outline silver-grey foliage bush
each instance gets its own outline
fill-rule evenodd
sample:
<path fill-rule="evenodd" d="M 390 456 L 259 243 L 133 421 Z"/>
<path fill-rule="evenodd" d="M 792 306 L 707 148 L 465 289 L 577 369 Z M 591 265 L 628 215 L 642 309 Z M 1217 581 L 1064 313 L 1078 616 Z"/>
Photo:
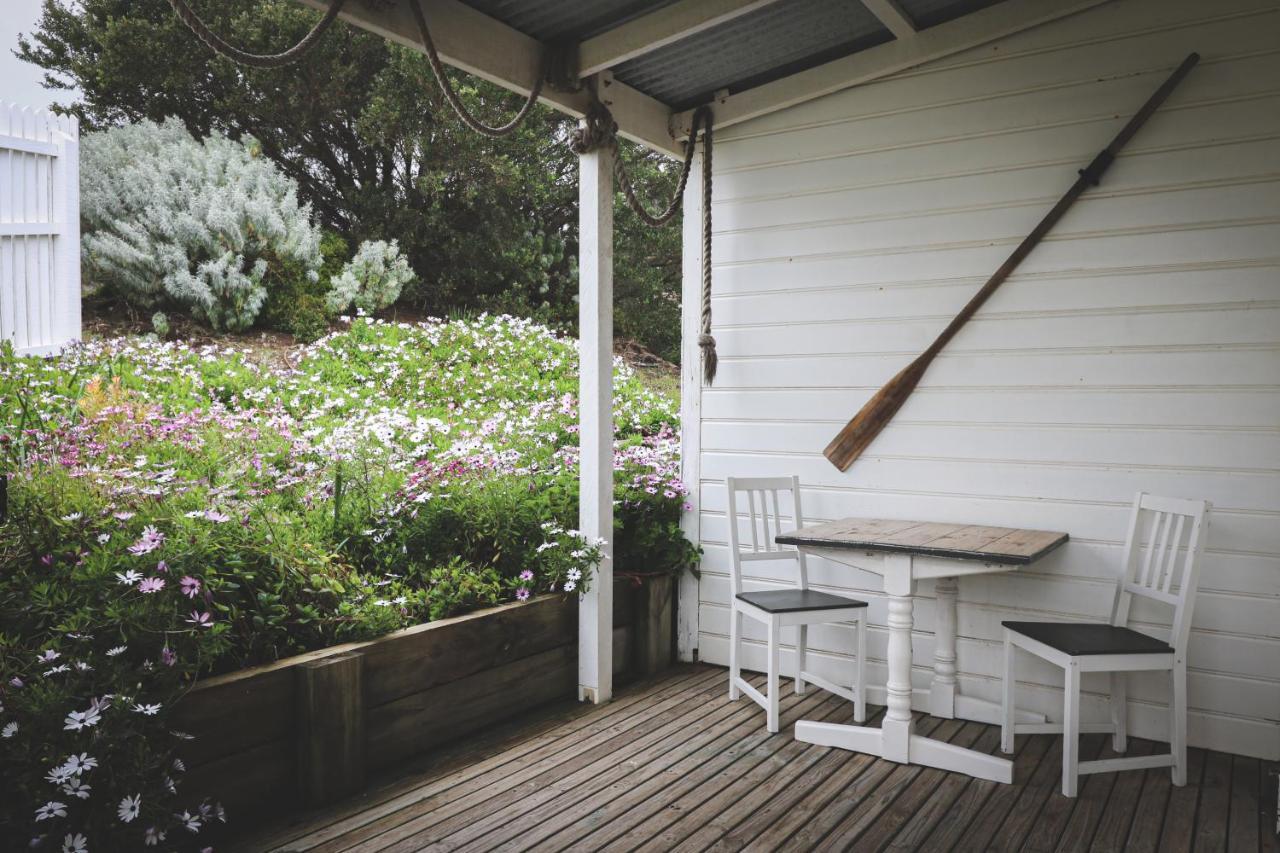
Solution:
<path fill-rule="evenodd" d="M 390 306 L 398 299 L 404 286 L 416 278 L 405 257 L 400 254 L 397 240 L 388 242 L 379 240 L 362 242 L 352 259 L 344 265 L 342 271 L 331 279 L 331 287 L 326 297 L 327 307 L 335 314 L 343 311 L 353 304 L 362 312 L 371 313 Z"/>
<path fill-rule="evenodd" d="M 217 133 L 201 141 L 192 137 L 178 120 L 170 118 L 159 124 L 148 121 L 85 135 L 81 163 L 81 214 L 87 224 L 81 246 L 90 277 L 113 288 L 127 301 L 145 309 L 175 304 L 219 330 L 241 330 L 251 326 L 266 299 L 270 265 L 294 259 L 314 281 L 321 261 L 319 228 L 312 223 L 309 206 L 298 204 L 296 183 L 265 158 L 251 136 L 237 142 Z"/>

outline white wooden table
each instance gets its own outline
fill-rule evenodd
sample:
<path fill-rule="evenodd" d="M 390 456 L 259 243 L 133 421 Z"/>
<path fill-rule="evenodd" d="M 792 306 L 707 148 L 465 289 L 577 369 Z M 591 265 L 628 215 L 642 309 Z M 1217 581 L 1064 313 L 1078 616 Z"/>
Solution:
<path fill-rule="evenodd" d="M 937 601 L 934 678 L 930 688 L 929 712 L 936 716 L 998 722 L 999 705 L 956 693 L 956 604 L 959 576 L 1010 571 L 1036 561 L 1068 540 L 1067 533 L 927 522 L 852 518 L 811 526 L 775 537 L 778 543 L 796 546 L 807 553 L 881 575 L 888 598 L 888 670 L 886 712 L 881 728 L 805 721 L 795 723 L 795 738 L 800 741 L 876 755 L 889 760 L 939 768 L 1004 783 L 1012 782 L 1012 761 L 913 733 L 911 672 L 912 660 L 913 599 L 917 580 L 934 578 Z"/>

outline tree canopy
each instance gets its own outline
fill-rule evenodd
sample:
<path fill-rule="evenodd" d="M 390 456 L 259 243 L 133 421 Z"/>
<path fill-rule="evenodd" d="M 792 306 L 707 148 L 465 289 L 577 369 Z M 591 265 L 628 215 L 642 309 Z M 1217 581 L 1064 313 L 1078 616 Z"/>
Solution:
<path fill-rule="evenodd" d="M 43 68 L 50 88 L 78 87 L 82 95 L 69 109 L 90 129 L 175 116 L 197 137 L 216 130 L 235 137 L 250 133 L 283 171 L 298 182 L 301 201 L 309 202 L 324 226 L 340 234 L 351 247 L 364 240 L 397 240 L 419 279 L 399 303 L 427 314 L 452 315 L 483 310 L 507 311 L 570 328 L 576 323 L 577 190 L 575 157 L 566 144 L 571 121 L 550 109 L 538 106 L 513 136 L 493 141 L 470 131 L 456 118 L 438 90 L 424 56 L 340 22 L 297 64 L 270 71 L 241 67 L 208 51 L 176 17 L 166 0 L 45 0 L 37 29 L 21 38 L 16 55 Z M 680 225 L 652 230 L 620 204 L 616 216 L 615 282 L 617 334 L 636 339 L 668 360 L 679 358 Z M 314 24 L 318 14 L 287 0 L 203 0 L 195 9 L 215 30 L 250 51 L 270 53 L 295 42 Z M 624 153 L 636 182 L 658 197 L 673 190 L 678 164 L 624 142 Z M 518 98 L 481 80 L 455 73 L 454 82 L 480 114 L 508 115 Z"/>

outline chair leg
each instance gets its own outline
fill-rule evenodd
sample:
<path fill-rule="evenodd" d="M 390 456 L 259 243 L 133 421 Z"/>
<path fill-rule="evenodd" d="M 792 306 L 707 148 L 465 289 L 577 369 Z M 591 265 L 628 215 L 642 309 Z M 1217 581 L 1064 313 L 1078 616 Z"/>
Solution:
<path fill-rule="evenodd" d="M 1185 660 L 1176 660 L 1172 672 L 1171 730 L 1171 751 L 1173 756 L 1172 783 L 1177 786 L 1185 786 L 1187 779 L 1187 685 Z"/>
<path fill-rule="evenodd" d="M 731 609 L 729 648 L 729 700 L 736 700 L 740 698 L 740 691 L 738 685 L 741 669 L 739 650 L 742 632 L 742 613 L 735 608 Z"/>
<path fill-rule="evenodd" d="M 1068 797 L 1076 797 L 1078 785 L 1079 739 L 1080 674 L 1078 666 L 1074 661 L 1066 666 L 1064 689 L 1063 746 L 1063 794 Z"/>
<path fill-rule="evenodd" d="M 1015 659 L 1016 649 L 1006 633 L 1004 644 L 1004 666 L 1002 690 L 1002 717 L 1001 748 L 1004 753 L 1013 753 L 1015 749 Z"/>
<path fill-rule="evenodd" d="M 862 723 L 866 721 L 865 678 L 866 646 L 866 622 L 865 615 L 859 615 L 856 624 L 856 648 L 854 693 L 855 699 L 855 722 Z"/>
<path fill-rule="evenodd" d="M 796 695 L 803 695 L 805 691 L 805 683 L 803 679 L 803 674 L 806 664 L 807 640 L 807 625 L 799 625 L 798 630 L 798 637 L 796 651 L 796 664 L 795 691 Z"/>
<path fill-rule="evenodd" d="M 780 666 L 780 627 L 776 618 L 770 620 L 768 627 L 768 652 L 767 697 L 768 701 L 767 716 L 767 730 L 773 734 L 779 731 L 779 716 L 780 694 L 779 674 Z"/>
<path fill-rule="evenodd" d="M 1127 746 L 1127 673 L 1121 672 L 1112 672 L 1110 676 L 1111 684 L 1111 718 L 1113 726 L 1113 750 L 1118 753 L 1125 753 Z"/>

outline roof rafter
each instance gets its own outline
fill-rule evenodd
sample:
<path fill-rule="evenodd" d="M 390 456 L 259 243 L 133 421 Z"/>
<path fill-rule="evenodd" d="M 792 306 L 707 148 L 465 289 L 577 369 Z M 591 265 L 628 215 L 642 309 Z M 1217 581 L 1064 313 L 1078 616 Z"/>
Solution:
<path fill-rule="evenodd" d="M 896 0 L 861 0 L 862 4 L 892 32 L 895 38 L 903 39 L 912 37 L 918 29 L 909 14 L 904 11 Z"/>
<path fill-rule="evenodd" d="M 680 0 L 676 3 L 658 9 L 582 42 L 579 47 L 579 74 L 585 76 L 614 66 L 778 1 L 774 0 Z"/>
<path fill-rule="evenodd" d="M 865 83 L 1101 5 L 1110 0 L 1006 0 L 1000 3 L 918 32 L 908 38 L 896 39 L 763 85 L 719 98 L 714 105 L 714 126 L 723 128 Z M 688 110 L 674 116 L 674 129 L 679 138 L 688 138 L 694 110 Z"/>
<path fill-rule="evenodd" d="M 445 63 L 526 96 L 540 73 L 544 46 L 538 41 L 456 0 L 421 0 L 439 56 Z M 609 106 L 622 136 L 672 156 L 683 156 L 683 145 L 670 136 L 670 107 L 620 82 L 607 80 L 607 90 L 600 94 Z M 340 16 L 344 21 L 407 47 L 422 51 L 417 28 L 409 9 L 402 3 L 370 5 L 353 3 L 346 6 Z M 589 102 L 586 90 L 568 93 L 544 87 L 539 100 L 571 116 L 582 118 Z M 327 9 L 326 0 L 295 0 L 314 9 Z"/>

